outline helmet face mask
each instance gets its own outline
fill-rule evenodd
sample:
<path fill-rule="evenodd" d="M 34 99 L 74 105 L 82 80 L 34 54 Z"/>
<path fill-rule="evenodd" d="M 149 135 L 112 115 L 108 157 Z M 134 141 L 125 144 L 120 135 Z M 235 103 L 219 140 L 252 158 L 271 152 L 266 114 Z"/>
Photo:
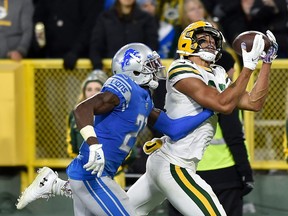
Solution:
<path fill-rule="evenodd" d="M 165 79 L 165 68 L 162 64 L 160 60 L 160 58 L 159 54 L 155 51 L 153 51 L 152 54 L 153 55 L 148 58 L 150 59 L 147 59 L 143 66 L 144 67 L 144 71 L 149 71 L 149 73 L 153 73 L 156 77 L 158 79 Z"/>
<path fill-rule="evenodd" d="M 221 57 L 222 43 L 224 39 L 223 35 L 222 34 L 219 30 L 215 28 L 208 22 L 203 21 L 199 21 L 191 24 L 184 29 L 179 38 L 178 43 L 178 48 L 177 53 L 179 53 L 181 57 L 186 56 L 198 56 L 202 59 L 209 62 L 213 62 L 219 60 Z M 202 33 L 206 33 L 212 37 L 214 39 L 216 48 L 214 54 L 206 50 L 201 48 L 201 44 L 197 37 L 197 35 Z"/>
<path fill-rule="evenodd" d="M 141 86 L 147 86 L 151 88 L 157 88 L 158 84 L 157 79 L 160 79 L 164 77 L 164 71 L 165 67 L 161 64 L 160 60 L 160 56 L 156 52 L 151 50 L 150 48 L 145 45 L 141 43 L 130 43 L 121 48 L 115 55 L 112 61 L 112 68 L 113 74 L 124 74 L 130 77 L 136 83 Z"/>

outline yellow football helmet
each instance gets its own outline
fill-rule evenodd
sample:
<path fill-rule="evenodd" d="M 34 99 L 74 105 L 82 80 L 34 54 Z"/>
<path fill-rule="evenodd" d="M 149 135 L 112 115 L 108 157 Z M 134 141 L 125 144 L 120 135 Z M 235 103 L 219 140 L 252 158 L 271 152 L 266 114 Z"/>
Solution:
<path fill-rule="evenodd" d="M 204 21 L 198 21 L 189 25 L 184 29 L 179 38 L 178 43 L 178 48 L 177 52 L 181 56 L 198 56 L 205 61 L 214 62 L 220 59 L 221 57 L 222 44 L 223 40 L 225 41 L 223 36 L 221 32 L 208 22 Z M 201 33 L 202 33 L 205 32 L 209 34 L 214 38 L 216 46 L 215 54 L 208 53 L 207 51 L 203 50 L 199 44 L 197 39 L 196 34 Z"/>

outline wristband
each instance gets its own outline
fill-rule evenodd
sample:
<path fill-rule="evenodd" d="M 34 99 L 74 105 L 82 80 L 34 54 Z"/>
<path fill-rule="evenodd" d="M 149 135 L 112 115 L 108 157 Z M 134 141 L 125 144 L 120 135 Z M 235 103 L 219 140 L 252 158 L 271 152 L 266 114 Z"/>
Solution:
<path fill-rule="evenodd" d="M 90 125 L 88 125 L 84 127 L 80 130 L 80 133 L 85 141 L 88 141 L 86 140 L 90 137 L 97 137 L 95 131 L 94 132 L 94 127 Z"/>

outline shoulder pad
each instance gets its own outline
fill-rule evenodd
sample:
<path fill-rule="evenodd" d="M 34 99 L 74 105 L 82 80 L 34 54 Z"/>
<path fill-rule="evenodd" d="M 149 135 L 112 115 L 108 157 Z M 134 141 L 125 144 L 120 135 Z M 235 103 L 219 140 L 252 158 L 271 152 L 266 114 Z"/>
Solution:
<path fill-rule="evenodd" d="M 119 96 L 122 95 L 125 99 L 126 101 L 130 101 L 132 89 L 133 88 L 131 84 L 133 84 L 133 82 L 128 76 L 121 74 L 117 74 L 109 78 L 108 79 L 105 83 L 103 87 L 103 89 L 110 91 Z"/>
<path fill-rule="evenodd" d="M 214 64 L 209 65 L 211 66 L 211 68 L 215 69 L 219 69 L 225 71 L 226 72 L 224 68 L 220 65 Z"/>
<path fill-rule="evenodd" d="M 196 75 L 201 75 L 199 71 L 196 69 L 195 64 L 188 60 L 184 59 L 178 59 L 173 62 L 168 70 L 168 78 L 171 79 L 176 76 L 182 74 L 189 73 L 198 74 Z"/>

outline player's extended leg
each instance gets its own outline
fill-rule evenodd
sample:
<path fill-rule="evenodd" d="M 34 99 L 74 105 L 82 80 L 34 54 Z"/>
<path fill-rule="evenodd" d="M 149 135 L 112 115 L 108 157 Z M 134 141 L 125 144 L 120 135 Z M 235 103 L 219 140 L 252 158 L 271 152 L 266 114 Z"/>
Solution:
<path fill-rule="evenodd" d="M 181 214 L 186 215 L 190 215 L 193 211 L 193 215 L 202 216 L 208 215 L 221 216 L 227 216 L 223 208 L 212 189 L 200 176 L 196 174 L 194 169 L 184 168 L 171 164 L 167 162 L 167 164 L 160 168 L 161 172 L 158 176 L 158 182 L 159 186 L 166 196 L 169 201 Z"/>
<path fill-rule="evenodd" d="M 82 202 L 80 198 L 80 197 L 77 196 L 77 194 L 74 194 L 73 197 L 73 203 L 74 215 L 77 216 L 93 216 L 94 214 L 89 211 L 90 210 L 86 208 L 85 203 Z"/>
<path fill-rule="evenodd" d="M 126 193 L 115 181 L 108 177 L 103 177 L 99 178 L 96 178 L 92 180 L 87 180 L 83 181 L 79 180 L 69 180 L 71 188 L 73 192 L 74 206 L 74 212 L 75 216 L 105 215 L 120 215 L 124 216 L 135 215 L 134 211 L 129 202 L 129 199 Z"/>
<path fill-rule="evenodd" d="M 158 170 L 158 164 L 151 164 L 151 160 L 152 156 L 149 156 L 146 165 L 146 173 L 139 178 L 129 189 L 127 192 L 130 202 L 135 209 L 136 213 L 136 215 L 148 215 L 153 209 L 161 204 L 166 198 L 159 189 L 157 185 L 155 184 L 155 180 L 151 178 L 150 173 L 150 172 L 152 168 Z M 150 169 L 147 169 L 150 165 Z"/>
<path fill-rule="evenodd" d="M 227 216 L 222 206 L 218 200 L 211 187 L 202 179 L 195 172 L 195 165 L 191 164 L 187 164 L 187 168 L 183 168 L 174 165 L 169 162 L 166 155 L 160 150 L 156 150 L 155 152 L 150 155 L 147 161 L 146 170 L 150 179 L 153 183 L 158 189 L 169 201 L 182 215 L 190 215 L 193 211 L 193 215 L 202 216 L 208 215 L 221 216 Z M 152 194 L 150 198 L 152 201 L 155 195 L 156 194 Z M 138 209 L 143 210 L 142 205 Z M 144 209 L 145 211 L 145 204 Z"/>
<path fill-rule="evenodd" d="M 44 167 L 36 171 L 39 173 L 38 174 L 29 187 L 26 188 L 22 193 L 18 199 L 16 205 L 17 209 L 21 209 L 23 208 L 30 203 L 40 198 L 44 198 L 46 199 L 53 196 L 58 195 L 66 196 L 67 197 L 72 198 L 72 192 L 68 190 L 70 189 L 69 182 L 68 182 L 58 178 L 58 174 L 48 167 Z"/>

